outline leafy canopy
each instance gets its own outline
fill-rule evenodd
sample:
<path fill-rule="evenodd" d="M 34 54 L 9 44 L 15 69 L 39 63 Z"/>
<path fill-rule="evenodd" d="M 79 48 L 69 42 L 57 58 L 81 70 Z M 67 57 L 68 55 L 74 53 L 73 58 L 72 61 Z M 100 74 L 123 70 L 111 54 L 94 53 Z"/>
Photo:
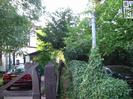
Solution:
<path fill-rule="evenodd" d="M 74 24 L 73 21 L 74 23 L 73 19 L 74 19 L 72 15 L 72 11 L 69 9 L 61 9 L 51 14 L 47 22 L 47 24 L 45 28 L 43 30 L 46 35 L 44 38 L 42 38 L 40 37 L 42 41 L 48 42 L 52 44 L 53 48 L 58 49 L 64 48 L 65 46 L 64 41 L 64 37 L 66 37 L 69 31 L 69 27 Z"/>
<path fill-rule="evenodd" d="M 0 51 L 9 51 L 16 50 L 21 47 L 27 44 L 28 38 L 28 34 L 30 26 L 30 22 L 23 16 L 21 16 L 16 13 L 16 9 L 13 7 L 11 5 L 8 0 L 1 0 L 0 5 L 0 20 L 1 18 L 0 23 L 0 44 L 1 48 L 0 46 Z"/>
<path fill-rule="evenodd" d="M 11 0 L 11 4 L 16 8 L 18 14 L 19 13 L 21 15 L 23 15 L 27 17 L 31 20 L 36 20 L 41 16 L 44 11 L 44 7 L 42 5 L 41 0 Z"/>

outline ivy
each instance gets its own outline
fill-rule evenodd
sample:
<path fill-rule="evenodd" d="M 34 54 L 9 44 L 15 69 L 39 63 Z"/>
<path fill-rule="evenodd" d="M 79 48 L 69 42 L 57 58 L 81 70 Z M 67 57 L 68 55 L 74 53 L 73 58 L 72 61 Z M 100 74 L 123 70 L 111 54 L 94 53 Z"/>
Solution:
<path fill-rule="evenodd" d="M 96 49 L 92 49 L 91 52 L 90 56 L 90 60 L 85 72 L 83 75 L 83 80 L 80 87 L 80 95 L 79 99 L 130 99 L 129 92 L 130 91 L 126 82 L 121 80 L 112 78 L 107 76 L 106 74 L 105 76 L 103 69 L 102 60 L 99 53 L 97 47 Z"/>
<path fill-rule="evenodd" d="M 73 60 L 69 62 L 68 67 L 70 71 L 70 74 L 68 75 L 72 74 L 72 83 L 73 89 L 69 90 L 72 94 L 73 92 L 73 97 L 69 99 L 131 99 L 131 97 L 129 95 L 130 90 L 129 87 L 125 81 L 119 79 L 115 79 L 111 77 L 110 76 L 105 74 L 103 67 L 102 60 L 103 60 L 100 55 L 98 51 L 99 50 L 97 47 L 96 49 L 92 49 L 91 52 L 90 56 L 89 63 L 82 61 Z"/>

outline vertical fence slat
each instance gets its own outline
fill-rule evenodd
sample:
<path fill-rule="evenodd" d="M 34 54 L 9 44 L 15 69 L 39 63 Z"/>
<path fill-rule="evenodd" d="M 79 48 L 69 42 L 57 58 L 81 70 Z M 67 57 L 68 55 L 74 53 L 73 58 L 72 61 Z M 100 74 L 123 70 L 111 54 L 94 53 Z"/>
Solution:
<path fill-rule="evenodd" d="M 54 67 L 55 66 L 51 63 L 50 63 L 46 65 L 45 68 L 45 74 L 44 72 L 45 77 L 45 81 L 46 93 L 46 99 L 56 99 L 56 75 Z"/>
<path fill-rule="evenodd" d="M 40 80 L 41 82 L 40 78 L 41 79 L 39 74 L 37 72 L 37 68 L 33 70 L 32 73 L 32 84 L 33 96 L 32 95 L 33 99 L 41 99 L 41 95 L 40 86 Z"/>
<path fill-rule="evenodd" d="M 63 69 L 65 66 L 64 62 L 61 60 L 59 62 L 58 74 L 58 78 L 57 80 L 58 82 L 57 87 L 57 91 L 58 97 L 60 95 L 61 91 L 61 78 Z"/>

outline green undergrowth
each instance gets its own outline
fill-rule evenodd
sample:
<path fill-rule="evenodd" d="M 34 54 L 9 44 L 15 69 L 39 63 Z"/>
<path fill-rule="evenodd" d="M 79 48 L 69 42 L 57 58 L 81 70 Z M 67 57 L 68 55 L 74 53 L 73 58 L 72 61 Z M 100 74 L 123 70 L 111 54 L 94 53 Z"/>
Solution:
<path fill-rule="evenodd" d="M 87 63 L 83 61 L 80 61 L 74 60 L 70 62 L 69 65 L 68 65 L 72 75 L 73 89 L 73 93 L 74 91 L 73 95 L 73 99 L 78 99 L 78 98 L 80 95 L 80 91 L 79 87 L 83 80 L 83 75 L 85 71 L 85 70 L 87 67 Z"/>
<path fill-rule="evenodd" d="M 117 79 L 115 79 L 111 77 L 104 73 L 102 61 L 102 59 L 99 53 L 97 47 L 96 49 L 92 49 L 91 52 L 89 59 L 89 63 L 87 63 L 80 61 L 72 61 L 70 62 L 68 67 L 71 72 L 72 76 L 73 94 L 73 98 L 70 99 L 131 99 L 129 95 L 130 90 L 127 83 L 125 81 Z"/>
<path fill-rule="evenodd" d="M 60 88 L 59 95 L 58 99 L 73 99 L 73 87 L 71 73 L 68 68 L 69 67 L 65 66 L 62 71 L 61 77 Z"/>

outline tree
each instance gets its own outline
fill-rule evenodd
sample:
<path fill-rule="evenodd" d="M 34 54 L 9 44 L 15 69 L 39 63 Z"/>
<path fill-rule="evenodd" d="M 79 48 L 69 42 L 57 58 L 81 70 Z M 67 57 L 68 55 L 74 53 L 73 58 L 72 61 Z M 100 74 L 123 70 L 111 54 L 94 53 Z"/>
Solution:
<path fill-rule="evenodd" d="M 66 37 L 69 31 L 69 27 L 74 24 L 73 21 L 74 23 L 74 19 L 72 15 L 72 11 L 69 9 L 60 9 L 60 10 L 55 12 L 50 15 L 50 19 L 48 21 L 46 26 L 43 30 L 46 35 L 43 39 L 42 37 L 42 41 L 48 42 L 52 44 L 53 48 L 58 49 L 64 48 L 65 46 L 64 41 L 64 37 Z"/>
<path fill-rule="evenodd" d="M 131 57 L 132 53 L 131 53 L 133 49 L 133 40 L 132 36 L 133 31 L 132 27 L 133 25 L 132 20 L 128 19 L 126 19 L 123 17 L 122 8 L 122 0 L 106 0 L 103 4 L 98 6 L 96 10 L 97 14 L 97 24 L 98 44 L 100 48 L 100 51 L 102 55 L 102 57 L 105 57 L 105 60 L 106 64 L 119 64 L 132 65 L 129 62 L 133 57 Z"/>
<path fill-rule="evenodd" d="M 15 10 L 7 0 L 2 0 L 1 4 L 0 5 L 0 20 L 1 18 L 0 23 L 0 44 L 1 48 L 0 46 L 0 51 L 10 51 L 15 50 L 25 45 L 26 43 L 27 45 L 28 36 L 29 35 L 27 35 L 30 29 L 30 23 L 26 18 L 26 17 L 18 15 Z"/>
<path fill-rule="evenodd" d="M 44 11 L 44 7 L 42 5 L 41 0 L 11 0 L 12 7 L 13 5 L 16 9 L 17 13 L 20 13 L 18 14 L 23 15 L 27 17 L 31 20 L 36 20 L 41 16 Z"/>
<path fill-rule="evenodd" d="M 0 36 L 1 34 L 0 39 L 0 59 L 2 62 L 2 52 L 13 52 L 26 45 L 28 40 L 28 35 L 30 28 L 31 23 L 26 17 L 22 16 L 21 16 L 17 13 L 15 8 L 13 7 L 12 6 L 10 2 L 8 1 L 10 0 L 1 0 L 0 5 Z"/>
<path fill-rule="evenodd" d="M 119 38 L 119 33 L 117 33 L 116 28 L 117 30 L 120 26 L 122 29 L 122 23 L 121 25 L 119 24 L 118 26 L 117 22 L 121 23 L 120 21 L 126 22 L 124 21 L 126 20 L 117 15 L 119 10 L 121 7 L 122 2 L 121 1 L 123 0 L 119 1 L 118 1 L 109 0 L 105 1 L 105 3 L 97 7 L 97 27 L 99 46 L 102 47 L 103 45 L 103 49 L 101 50 L 103 53 L 104 56 L 106 54 L 110 52 L 108 51 L 112 51 L 114 50 L 113 46 L 114 48 L 114 43 L 115 45 L 117 40 L 115 40 L 113 39 Z M 114 9 L 111 9 L 112 8 Z M 106 52 L 103 52 L 104 51 Z"/>
<path fill-rule="evenodd" d="M 66 45 L 64 53 L 66 58 L 66 59 L 71 60 L 77 60 L 88 61 L 88 53 L 90 52 L 91 44 L 91 27 L 88 21 L 88 18 L 86 18 L 80 21 L 80 19 L 76 24 L 75 26 L 69 28 L 69 32 L 67 37 L 65 37 L 65 43 Z"/>

